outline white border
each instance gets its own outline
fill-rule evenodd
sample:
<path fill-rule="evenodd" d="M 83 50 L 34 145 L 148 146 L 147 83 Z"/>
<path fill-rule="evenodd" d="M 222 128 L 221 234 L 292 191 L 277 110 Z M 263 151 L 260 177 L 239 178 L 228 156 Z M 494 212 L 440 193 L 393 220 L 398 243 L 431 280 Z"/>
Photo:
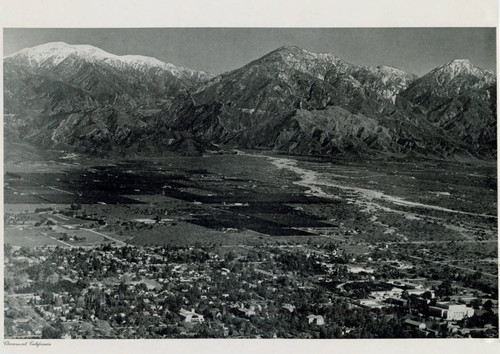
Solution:
<path fill-rule="evenodd" d="M 498 20 L 498 5 L 496 0 L 302 0 L 123 0 L 0 0 L 3 27 L 151 27 L 479 27 L 496 27 Z"/>
<path fill-rule="evenodd" d="M 177 0 L 0 0 L 0 22 L 3 28 L 55 28 L 60 27 L 75 28 L 96 27 L 100 28 L 149 27 L 498 27 L 498 4 L 496 0 L 331 0 Z M 231 340 L 227 339 L 209 340 L 101 340 L 41 341 L 52 345 L 48 347 L 0 346 L 2 353 L 85 353 L 89 352 L 122 353 L 166 352 L 171 353 L 259 353 L 263 352 L 282 353 L 419 353 L 500 353 L 500 340 L 480 340 L 474 339 L 452 340 L 395 339 L 387 340 Z M 3 186 L 3 144 L 0 149 L 2 158 L 1 181 Z M 3 311 L 0 311 L 0 330 L 3 335 Z M 3 95 L 0 95 L 0 106 L 3 112 Z M 0 218 L 0 230 L 3 230 L 3 218 Z M 0 293 L 0 302 L 3 303 L 3 292 Z M 3 187 L 0 192 L 3 201 Z M 0 277 L 3 283 L 3 270 Z M 0 130 L 3 135 L 3 123 Z M 3 77 L 0 82 L 3 88 Z M 0 211 L 3 212 L 3 202 Z"/>

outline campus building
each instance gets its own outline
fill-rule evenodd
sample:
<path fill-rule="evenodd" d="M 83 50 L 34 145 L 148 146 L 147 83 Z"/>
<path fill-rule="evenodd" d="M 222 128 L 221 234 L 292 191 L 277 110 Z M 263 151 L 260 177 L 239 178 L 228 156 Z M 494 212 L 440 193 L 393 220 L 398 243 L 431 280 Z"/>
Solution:
<path fill-rule="evenodd" d="M 434 306 L 430 306 L 429 309 L 431 315 L 433 316 L 440 317 L 446 320 L 453 320 L 458 321 L 463 319 L 466 317 L 472 317 L 474 313 L 474 308 L 468 307 L 464 304 L 455 304 L 444 302 L 439 302 Z"/>

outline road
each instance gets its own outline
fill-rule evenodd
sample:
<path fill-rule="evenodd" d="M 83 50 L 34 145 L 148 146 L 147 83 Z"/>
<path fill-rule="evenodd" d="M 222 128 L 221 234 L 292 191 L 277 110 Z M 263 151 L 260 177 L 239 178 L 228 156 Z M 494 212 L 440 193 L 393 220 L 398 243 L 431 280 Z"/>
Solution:
<path fill-rule="evenodd" d="M 448 243 L 452 242 L 457 243 L 496 243 L 498 239 L 490 239 L 488 240 L 438 240 L 416 241 L 407 241 L 395 242 L 391 241 L 377 242 L 374 244 L 383 245 L 385 244 L 390 245 L 394 245 L 415 244 L 421 244 Z M 366 245 L 370 245 L 372 243 L 365 243 Z"/>
<path fill-rule="evenodd" d="M 41 234 L 56 241 L 65 245 L 71 248 L 74 248 L 74 246 L 70 244 L 56 238 L 48 235 L 47 233 L 43 232 L 41 232 Z"/>
<path fill-rule="evenodd" d="M 434 263 L 436 264 L 445 265 L 454 268 L 469 271 L 475 273 L 479 273 L 486 276 L 491 277 L 497 278 L 499 276 L 498 275 L 480 271 L 470 268 L 462 267 L 450 264 L 448 262 L 444 261 L 435 261 L 416 256 L 407 256 L 414 259 L 417 259 L 421 261 Z"/>
<path fill-rule="evenodd" d="M 112 237 L 96 231 L 91 229 L 83 228 L 81 229 L 87 231 L 94 233 L 103 237 L 114 242 L 119 245 L 124 246 L 126 245 L 126 243 L 122 241 Z"/>
<path fill-rule="evenodd" d="M 29 319 L 32 326 L 41 329 L 44 327 L 51 325 L 37 313 L 32 307 L 28 305 L 24 305 L 20 300 L 11 295 L 7 294 L 9 306 L 23 314 L 25 318 Z"/>

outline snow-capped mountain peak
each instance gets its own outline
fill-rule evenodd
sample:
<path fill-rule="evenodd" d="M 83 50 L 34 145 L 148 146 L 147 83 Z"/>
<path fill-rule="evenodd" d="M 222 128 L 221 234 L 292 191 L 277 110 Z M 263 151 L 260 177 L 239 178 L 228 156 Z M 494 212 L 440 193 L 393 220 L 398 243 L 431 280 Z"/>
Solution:
<path fill-rule="evenodd" d="M 114 57 L 115 56 L 99 48 L 88 45 L 72 45 L 62 42 L 52 42 L 25 49 L 4 58 L 18 58 L 23 59 L 33 66 L 38 66 L 50 59 L 51 64 L 56 65 L 71 55 L 75 55 L 92 61 L 100 59 L 101 60 Z"/>
<path fill-rule="evenodd" d="M 177 66 L 164 62 L 152 57 L 137 55 L 125 55 L 121 56 L 109 53 L 99 48 L 89 45 L 73 45 L 62 42 L 51 42 L 22 50 L 6 57 L 3 59 L 9 59 L 20 60 L 24 63 L 32 67 L 37 68 L 43 65 L 57 66 L 66 59 L 70 57 L 77 58 L 89 63 L 102 62 L 119 69 L 123 69 L 130 66 L 137 70 L 148 70 L 152 68 L 156 68 L 169 71 L 175 76 L 179 78 L 186 77 L 190 77 L 198 75 L 203 76 L 209 76 L 208 74 Z"/>
<path fill-rule="evenodd" d="M 388 75 L 405 76 L 409 74 L 400 69 L 393 67 L 384 65 L 380 65 L 376 67 L 377 70 L 382 73 Z"/>
<path fill-rule="evenodd" d="M 444 71 L 450 72 L 456 75 L 460 73 L 462 73 L 473 74 L 479 70 L 478 68 L 474 67 L 474 65 L 467 59 L 455 59 L 445 64 L 441 67 L 441 70 Z"/>
<path fill-rule="evenodd" d="M 456 77 L 464 75 L 469 75 L 474 76 L 487 83 L 489 83 L 496 79 L 495 75 L 491 71 L 483 70 L 475 66 L 467 59 L 455 59 L 433 70 L 427 75 L 433 77 L 436 82 L 440 85 L 443 85 L 448 83 L 455 79 Z"/>

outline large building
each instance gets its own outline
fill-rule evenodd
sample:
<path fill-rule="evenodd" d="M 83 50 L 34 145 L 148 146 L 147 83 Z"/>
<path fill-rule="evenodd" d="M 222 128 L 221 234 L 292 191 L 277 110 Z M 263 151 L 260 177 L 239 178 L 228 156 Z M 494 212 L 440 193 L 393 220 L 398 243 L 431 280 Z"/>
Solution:
<path fill-rule="evenodd" d="M 429 309 L 431 315 L 442 318 L 446 320 L 453 320 L 458 321 L 463 319 L 466 317 L 472 317 L 474 313 L 474 309 L 463 304 L 456 304 L 444 302 L 439 302 L 434 306 L 430 306 Z"/>

